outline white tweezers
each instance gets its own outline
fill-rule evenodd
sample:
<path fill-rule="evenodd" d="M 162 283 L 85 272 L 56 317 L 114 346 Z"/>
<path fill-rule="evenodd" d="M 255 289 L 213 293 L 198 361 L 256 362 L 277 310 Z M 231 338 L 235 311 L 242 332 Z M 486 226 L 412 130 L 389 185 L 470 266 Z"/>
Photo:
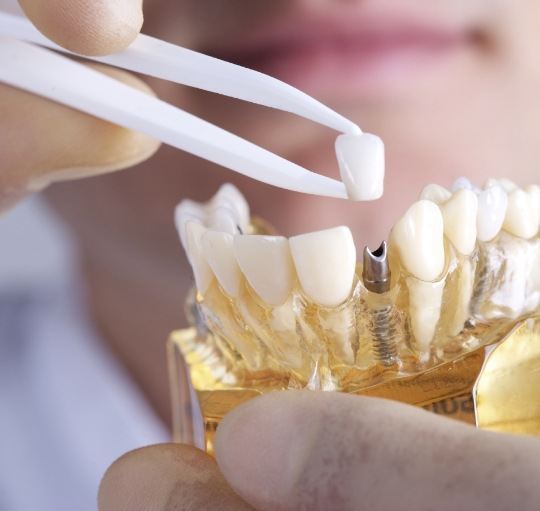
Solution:
<path fill-rule="evenodd" d="M 143 93 L 48 49 L 70 53 L 45 37 L 25 18 L 0 12 L 0 81 L 10 85 L 47 98 L 121 126 L 144 133 L 165 143 L 268 184 L 294 191 L 338 198 L 348 198 L 345 185 L 341 182 L 310 171 L 248 141 L 152 96 Z M 124 69 L 293 113 L 344 133 L 361 134 L 359 127 L 308 95 L 295 88 L 267 75 L 144 35 L 139 35 L 128 49 L 105 57 L 82 57 Z"/>

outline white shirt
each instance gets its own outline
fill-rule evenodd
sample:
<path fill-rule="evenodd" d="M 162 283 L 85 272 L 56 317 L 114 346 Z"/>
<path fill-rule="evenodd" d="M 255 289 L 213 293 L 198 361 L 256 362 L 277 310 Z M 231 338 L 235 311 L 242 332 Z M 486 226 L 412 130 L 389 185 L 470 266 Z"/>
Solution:
<path fill-rule="evenodd" d="M 64 234 L 45 212 L 42 204 L 34 198 L 0 219 L 0 511 L 95 511 L 98 483 L 108 465 L 124 452 L 145 445 L 169 440 L 169 433 L 153 412 L 138 390 L 97 337 L 85 315 L 78 296 L 69 244 Z"/>

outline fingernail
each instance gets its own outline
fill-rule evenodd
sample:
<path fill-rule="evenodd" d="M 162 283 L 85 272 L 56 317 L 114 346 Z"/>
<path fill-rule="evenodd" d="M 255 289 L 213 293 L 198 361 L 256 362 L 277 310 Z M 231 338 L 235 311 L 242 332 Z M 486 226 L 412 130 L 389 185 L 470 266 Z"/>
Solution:
<path fill-rule="evenodd" d="M 217 431 L 215 450 L 218 464 L 229 483 L 240 495 L 253 504 L 263 503 L 267 506 L 273 502 L 283 502 L 292 491 L 301 474 L 317 426 L 311 423 L 302 412 L 301 401 L 297 399 L 298 393 L 289 391 L 272 393 L 249 401 L 234 410 L 223 419 Z"/>

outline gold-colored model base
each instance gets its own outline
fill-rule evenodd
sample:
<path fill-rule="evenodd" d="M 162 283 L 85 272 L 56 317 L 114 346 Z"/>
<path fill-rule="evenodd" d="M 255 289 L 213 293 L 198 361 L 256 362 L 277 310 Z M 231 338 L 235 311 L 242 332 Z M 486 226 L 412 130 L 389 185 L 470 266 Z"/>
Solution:
<path fill-rule="evenodd" d="M 494 341 L 416 374 L 351 381 L 349 388 L 339 390 L 354 394 L 391 399 L 422 407 L 430 411 L 491 430 L 510 433 L 540 435 L 540 318 L 534 317 L 516 323 Z M 267 392 L 296 388 L 291 380 L 272 370 L 236 373 L 234 378 L 229 378 L 222 364 L 212 365 L 218 341 L 209 331 L 202 335 L 194 328 L 173 332 L 168 343 L 169 364 L 171 383 L 175 440 L 194 445 L 212 454 L 214 434 L 221 419 L 232 409 L 247 400 Z"/>

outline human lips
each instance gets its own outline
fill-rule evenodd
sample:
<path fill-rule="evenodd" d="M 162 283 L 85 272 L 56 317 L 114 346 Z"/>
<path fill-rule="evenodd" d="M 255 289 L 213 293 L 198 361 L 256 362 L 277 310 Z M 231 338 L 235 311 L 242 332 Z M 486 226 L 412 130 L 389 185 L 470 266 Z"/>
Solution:
<path fill-rule="evenodd" d="M 223 48 L 218 56 L 225 59 L 279 78 L 311 93 L 325 95 L 330 91 L 345 93 L 350 90 L 356 95 L 377 93 L 403 86 L 425 71 L 436 68 L 450 56 L 469 45 L 474 39 L 473 30 L 464 23 L 447 23 L 410 16 L 385 13 L 344 17 L 291 19 L 278 24 L 262 28 L 252 35 L 248 34 Z"/>

